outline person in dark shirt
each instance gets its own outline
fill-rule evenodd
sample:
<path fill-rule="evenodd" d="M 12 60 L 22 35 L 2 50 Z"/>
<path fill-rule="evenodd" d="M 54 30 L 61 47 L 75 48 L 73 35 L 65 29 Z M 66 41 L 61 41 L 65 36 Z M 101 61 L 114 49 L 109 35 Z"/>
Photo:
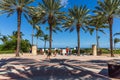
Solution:
<path fill-rule="evenodd" d="M 50 59 L 51 53 L 49 49 L 48 50 L 47 59 L 51 60 Z"/>

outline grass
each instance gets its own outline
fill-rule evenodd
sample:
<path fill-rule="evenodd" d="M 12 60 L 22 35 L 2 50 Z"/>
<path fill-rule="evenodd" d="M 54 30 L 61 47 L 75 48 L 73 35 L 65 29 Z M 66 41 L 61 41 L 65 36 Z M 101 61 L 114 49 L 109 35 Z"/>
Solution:
<path fill-rule="evenodd" d="M 16 51 L 11 50 L 7 50 L 5 51 L 0 51 L 0 54 L 11 54 L 15 52 Z"/>
<path fill-rule="evenodd" d="M 111 51 L 105 48 L 103 48 L 101 49 L 103 54 L 109 54 L 110 52 Z M 120 54 L 120 49 L 116 49 L 118 50 L 113 50 L 113 53 L 116 54 Z"/>

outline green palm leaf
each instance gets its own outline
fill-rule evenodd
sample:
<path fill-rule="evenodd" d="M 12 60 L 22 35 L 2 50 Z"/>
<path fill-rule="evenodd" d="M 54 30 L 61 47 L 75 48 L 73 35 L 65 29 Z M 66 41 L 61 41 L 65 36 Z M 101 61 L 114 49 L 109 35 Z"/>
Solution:
<path fill-rule="evenodd" d="M 116 36 L 120 35 L 120 32 L 116 33 L 112 36 Z"/>

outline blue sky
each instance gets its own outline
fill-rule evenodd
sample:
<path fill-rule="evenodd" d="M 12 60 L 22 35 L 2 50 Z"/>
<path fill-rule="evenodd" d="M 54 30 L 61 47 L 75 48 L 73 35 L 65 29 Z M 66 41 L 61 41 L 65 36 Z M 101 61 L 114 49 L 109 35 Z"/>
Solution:
<path fill-rule="evenodd" d="M 73 31 L 71 34 L 69 31 L 65 32 L 64 31 L 62 32 L 53 33 L 53 46 L 54 48 L 59 47 L 57 48 L 61 47 L 65 47 L 67 46 L 72 47 L 76 47 L 77 45 L 77 40 L 76 31 Z M 12 16 L 8 18 L 5 16 L 7 16 L 5 13 L 4 15 L 0 15 L 0 33 L 6 35 L 11 35 L 13 31 L 16 31 L 17 29 L 17 21 L 16 14 L 15 14 Z M 82 5 L 86 4 L 87 6 L 90 10 L 94 10 L 94 8 L 97 4 L 97 0 L 62 0 L 61 4 L 65 4 L 64 10 L 68 11 L 67 10 L 68 8 L 72 8 L 75 5 Z M 80 40 L 81 38 L 81 44 L 80 44 L 82 48 L 88 47 L 87 48 L 92 46 L 92 44 L 96 44 L 96 40 L 95 33 L 93 33 L 93 35 L 88 34 L 90 33 L 85 33 L 85 32 L 81 30 L 81 35 Z M 21 33 L 22 31 L 24 35 L 23 38 L 26 39 L 30 40 L 31 43 L 31 36 L 32 30 L 32 26 L 22 17 Z M 105 35 L 101 33 L 99 33 L 100 37 L 101 37 L 100 40 L 100 47 L 108 47 L 109 49 L 109 31 L 107 30 L 105 30 L 106 34 L 107 35 Z M 120 19 L 114 19 L 113 29 L 113 33 L 118 32 L 120 32 Z M 38 43 L 39 47 L 43 47 L 44 46 L 44 42 L 40 40 L 39 41 Z M 39 25 L 43 28 L 42 29 L 44 29 L 44 27 L 49 26 L 47 25 Z M 49 33 L 49 31 L 44 30 L 45 33 Z M 36 44 L 36 37 L 34 40 L 34 44 Z M 47 42 L 47 48 L 49 44 Z M 117 44 L 117 47 L 119 47 L 119 44 Z M 1 40 L 0 43 L 2 44 Z M 35 1 L 40 1 L 38 0 L 37 0 Z"/>

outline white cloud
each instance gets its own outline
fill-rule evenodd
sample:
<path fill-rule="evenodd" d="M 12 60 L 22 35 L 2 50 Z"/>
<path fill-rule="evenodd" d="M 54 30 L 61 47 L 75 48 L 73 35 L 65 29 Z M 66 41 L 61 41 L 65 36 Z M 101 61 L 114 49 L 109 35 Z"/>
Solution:
<path fill-rule="evenodd" d="M 61 5 L 65 7 L 68 5 L 68 0 L 61 0 Z"/>

